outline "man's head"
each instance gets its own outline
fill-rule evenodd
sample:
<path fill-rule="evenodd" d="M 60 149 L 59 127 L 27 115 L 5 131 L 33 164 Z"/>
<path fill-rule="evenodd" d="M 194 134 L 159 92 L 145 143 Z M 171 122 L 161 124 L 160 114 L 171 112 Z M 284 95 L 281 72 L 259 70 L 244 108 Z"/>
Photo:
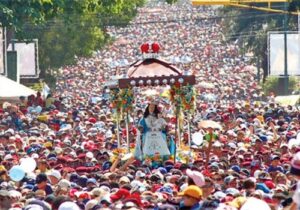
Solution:
<path fill-rule="evenodd" d="M 41 172 L 38 176 L 37 174 L 36 181 L 37 187 L 40 189 L 44 189 L 47 183 L 48 179 L 46 174 L 42 173 Z"/>
<path fill-rule="evenodd" d="M 180 196 L 183 196 L 183 200 L 185 208 L 186 207 L 191 207 L 198 203 L 199 203 L 200 199 L 201 201 L 202 195 L 202 191 L 198 186 L 194 185 L 191 185 L 187 187 L 183 192 L 179 193 Z"/>
<path fill-rule="evenodd" d="M 59 171 L 53 169 L 52 171 L 51 169 L 51 171 L 47 173 L 49 180 L 52 185 L 56 185 L 60 180 L 61 179 L 61 175 Z"/>
<path fill-rule="evenodd" d="M 11 200 L 9 192 L 6 190 L 0 190 L 0 209 L 9 209 L 11 206 Z"/>

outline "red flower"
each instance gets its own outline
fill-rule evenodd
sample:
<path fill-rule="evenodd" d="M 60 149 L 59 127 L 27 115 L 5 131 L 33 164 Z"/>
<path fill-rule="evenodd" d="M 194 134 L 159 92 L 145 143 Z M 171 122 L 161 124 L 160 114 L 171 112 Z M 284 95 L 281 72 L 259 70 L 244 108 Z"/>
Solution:
<path fill-rule="evenodd" d="M 180 88 L 181 84 L 179 82 L 175 82 L 174 86 L 175 84 L 175 87 Z"/>
<path fill-rule="evenodd" d="M 141 49 L 142 53 L 148 53 L 149 51 L 149 44 L 147 43 L 145 43 L 141 45 Z"/>
<path fill-rule="evenodd" d="M 158 43 L 153 43 L 151 47 L 152 47 L 153 54 L 154 53 L 158 53 L 160 49 L 160 47 Z"/>

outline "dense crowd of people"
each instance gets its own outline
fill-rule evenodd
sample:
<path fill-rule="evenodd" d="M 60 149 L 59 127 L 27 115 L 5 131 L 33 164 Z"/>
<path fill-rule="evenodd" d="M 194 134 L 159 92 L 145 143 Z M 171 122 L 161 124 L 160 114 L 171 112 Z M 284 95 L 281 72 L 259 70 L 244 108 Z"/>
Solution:
<path fill-rule="evenodd" d="M 137 17 L 126 27 L 108 27 L 107 32 L 117 40 L 105 48 L 96 52 L 92 58 L 78 58 L 77 65 L 62 68 L 57 80 L 56 89 L 44 99 L 39 93 L 35 96 L 21 97 L 18 104 L 4 103 L 0 111 L 0 210 L 45 210 L 154 209 L 177 209 L 206 210 L 213 209 L 240 210 L 296 209 L 300 207 L 299 188 L 297 182 L 300 176 L 299 133 L 299 110 L 294 106 L 281 107 L 270 98 L 266 101 L 255 79 L 256 73 L 247 59 L 240 53 L 237 45 L 222 41 L 222 25 L 214 8 L 197 8 L 182 0 L 172 6 L 159 1 L 152 1 L 139 10 Z M 115 114 L 109 100 L 109 91 L 105 86 L 105 82 L 126 72 L 128 64 L 140 59 L 139 46 L 148 40 L 160 43 L 162 50 L 161 57 L 183 69 L 186 74 L 194 74 L 197 79 L 196 89 L 197 93 L 196 109 L 191 124 L 191 134 L 203 139 L 193 139 L 191 147 L 187 148 L 189 136 L 187 121 L 183 122 L 181 141 L 182 147 L 177 141 L 178 151 L 182 151 L 174 162 L 173 156 L 168 160 L 159 161 L 149 160 L 138 160 L 127 154 L 126 130 L 124 121 L 120 121 L 120 147 L 118 148 Z M 135 110 L 129 115 L 129 147 L 133 150 L 138 131 L 138 123 L 142 117 L 149 100 L 137 90 Z M 159 106 L 160 111 L 167 124 L 167 136 L 175 136 L 176 122 L 172 105 L 168 99 L 162 99 Z M 203 129 L 197 125 L 201 120 L 213 120 L 221 125 L 223 129 Z"/>

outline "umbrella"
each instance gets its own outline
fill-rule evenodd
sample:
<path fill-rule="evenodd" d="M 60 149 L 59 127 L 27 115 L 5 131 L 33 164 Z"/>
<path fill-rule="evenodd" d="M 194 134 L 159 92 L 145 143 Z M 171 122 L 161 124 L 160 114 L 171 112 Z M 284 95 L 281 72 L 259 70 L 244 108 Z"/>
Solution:
<path fill-rule="evenodd" d="M 220 129 L 221 131 L 222 127 L 219 123 L 218 123 L 214 121 L 210 120 L 203 120 L 205 121 L 201 121 L 198 125 L 199 128 L 207 128 Z"/>
<path fill-rule="evenodd" d="M 254 209 L 259 210 L 271 210 L 271 209 L 268 204 L 264 201 L 256 198 L 249 198 L 244 204 L 241 209 L 242 210 L 250 210 Z"/>

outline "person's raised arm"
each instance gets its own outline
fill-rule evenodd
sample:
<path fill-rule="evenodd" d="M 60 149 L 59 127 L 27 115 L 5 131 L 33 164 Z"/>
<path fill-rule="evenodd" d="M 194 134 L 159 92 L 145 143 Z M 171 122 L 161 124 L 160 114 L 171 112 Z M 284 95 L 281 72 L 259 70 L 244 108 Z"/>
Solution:
<path fill-rule="evenodd" d="M 122 156 L 122 154 L 119 154 L 118 158 L 115 160 L 110 169 L 110 172 L 115 172 L 117 167 L 121 160 Z"/>
<path fill-rule="evenodd" d="M 125 163 L 125 164 L 120 167 L 119 171 L 123 171 L 127 170 L 127 167 L 135 161 L 135 157 L 132 157 L 128 159 Z"/>

